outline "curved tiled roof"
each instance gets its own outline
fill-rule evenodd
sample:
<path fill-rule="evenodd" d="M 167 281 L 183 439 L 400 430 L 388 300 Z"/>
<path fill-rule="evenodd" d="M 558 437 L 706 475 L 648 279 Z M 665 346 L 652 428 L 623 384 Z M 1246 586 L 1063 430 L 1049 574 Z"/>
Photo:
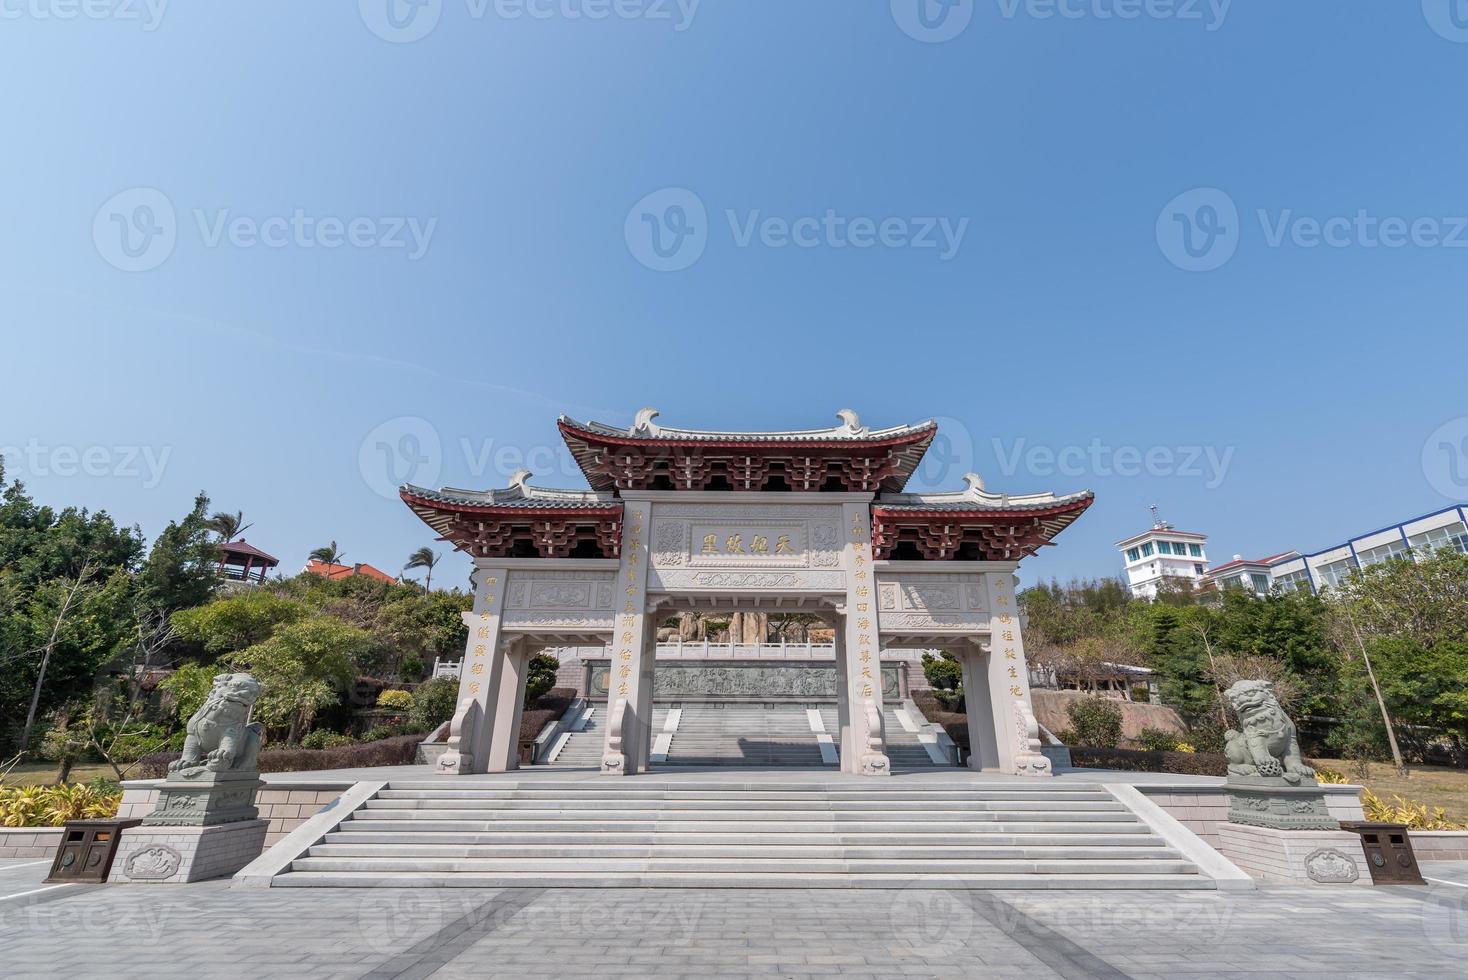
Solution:
<path fill-rule="evenodd" d="M 612 493 L 600 493 L 593 491 L 532 487 L 527 482 L 532 473 L 522 469 L 512 476 L 510 487 L 478 491 L 450 488 L 435 490 L 408 485 L 399 489 L 404 498 L 430 505 L 439 504 L 452 508 L 459 507 L 498 509 L 602 509 L 621 506 Z"/>
<path fill-rule="evenodd" d="M 1095 494 L 1089 490 L 1062 495 L 1047 493 L 1016 495 L 990 493 L 985 490 L 982 479 L 975 474 L 966 474 L 965 479 L 968 485 L 964 491 L 933 493 L 880 493 L 873 502 L 873 508 L 895 512 L 988 512 L 1009 513 L 1068 509 L 1083 502 L 1088 506 Z"/>
<path fill-rule="evenodd" d="M 937 426 L 934 420 L 874 430 L 861 424 L 858 415 L 850 409 L 842 409 L 836 414 L 843 424 L 831 428 L 764 432 L 743 432 L 700 430 L 660 426 L 652 421 L 660 414 L 656 409 L 646 408 L 639 411 L 632 426 L 623 428 L 596 422 L 582 422 L 563 415 L 557 420 L 562 426 L 594 436 L 624 440 L 650 440 L 700 442 L 880 442 L 917 436 L 936 431 Z"/>

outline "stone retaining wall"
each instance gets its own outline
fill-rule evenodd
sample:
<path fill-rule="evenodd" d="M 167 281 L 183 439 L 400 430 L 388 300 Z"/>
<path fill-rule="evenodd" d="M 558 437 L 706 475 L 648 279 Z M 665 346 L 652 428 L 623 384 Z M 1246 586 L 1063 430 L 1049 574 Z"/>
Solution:
<path fill-rule="evenodd" d="M 1409 835 L 1417 861 L 1468 861 L 1468 831 L 1429 831 L 1411 830 Z"/>
<path fill-rule="evenodd" d="M 14 859 L 25 858 L 37 859 L 53 857 L 59 845 L 64 828 L 0 828 L 0 859 L 10 858 Z"/>
<path fill-rule="evenodd" d="M 1228 822 L 1228 798 L 1223 786 L 1196 786 L 1185 784 L 1155 784 L 1137 783 L 1136 788 L 1215 849 L 1221 849 L 1220 827 Z M 1359 796 L 1361 786 L 1325 785 L 1326 802 L 1332 818 L 1357 821 L 1364 819 Z"/>
<path fill-rule="evenodd" d="M 279 783 L 272 785 L 266 774 L 267 785 L 259 791 L 256 802 L 260 819 L 269 821 L 265 842 L 267 849 L 339 798 L 353 783 Z M 146 817 L 156 805 L 158 780 L 124 782 L 124 796 L 117 816 L 122 819 Z"/>

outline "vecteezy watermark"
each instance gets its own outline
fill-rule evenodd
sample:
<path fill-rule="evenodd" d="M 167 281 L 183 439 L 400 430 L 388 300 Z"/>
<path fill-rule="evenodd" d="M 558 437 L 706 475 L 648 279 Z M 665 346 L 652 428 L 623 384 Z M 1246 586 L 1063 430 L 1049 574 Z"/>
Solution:
<path fill-rule="evenodd" d="M 1158 20 L 1201 24 L 1207 32 L 1217 31 L 1224 25 L 1234 0 L 995 0 L 1004 19 L 1012 20 L 1021 15 L 1040 20 L 1058 19 L 1111 21 Z"/>
<path fill-rule="evenodd" d="M 389 499 L 397 499 L 399 487 L 407 483 L 434 489 L 442 470 L 443 458 L 442 443 L 437 429 L 427 420 L 419 417 L 397 417 L 379 424 L 364 437 L 359 447 L 358 463 L 361 476 L 374 493 Z"/>
<path fill-rule="evenodd" d="M 1423 216 L 1411 217 L 1375 214 L 1364 208 L 1348 214 L 1322 216 L 1306 215 L 1287 208 L 1274 211 L 1259 208 L 1255 212 L 1263 244 L 1268 248 L 1337 249 L 1468 248 L 1468 216 Z M 1177 267 L 1191 272 L 1214 271 L 1231 261 L 1240 246 L 1245 228 L 1233 197 L 1216 188 L 1199 188 L 1177 196 L 1163 209 L 1156 222 L 1156 240 L 1164 256 Z"/>
<path fill-rule="evenodd" d="M 1439 35 L 1447 40 L 1459 43 L 1468 43 L 1468 0 L 1421 0 L 1423 13 L 1429 26 Z"/>
<path fill-rule="evenodd" d="M 991 444 L 1001 472 L 1006 478 L 1021 473 L 1034 477 L 1067 477 L 1134 478 L 1144 476 L 1203 480 L 1205 489 L 1212 490 L 1222 485 L 1237 448 L 1194 445 L 1140 447 L 1106 445 L 1097 437 L 1085 445 L 1057 447 L 1030 444 L 1024 437 L 1007 446 L 1001 438 L 994 438 Z"/>
<path fill-rule="evenodd" d="M 32 437 L 22 446 L 0 446 L 0 457 L 4 457 L 6 473 L 14 477 L 57 478 L 89 477 L 140 480 L 144 489 L 152 489 L 160 485 L 173 448 L 133 445 L 102 446 L 46 445 Z"/>
<path fill-rule="evenodd" d="M 359 446 L 358 463 L 361 477 L 373 492 L 387 499 L 397 499 L 400 486 L 408 484 L 435 489 L 448 461 L 464 471 L 472 486 L 483 487 L 492 484 L 501 488 L 516 471 L 527 470 L 560 486 L 583 477 L 582 471 L 564 444 L 523 446 L 510 443 L 497 443 L 495 439 L 461 437 L 452 445 L 459 455 L 445 449 L 445 441 L 438 429 L 427 420 L 413 415 L 385 420 L 364 436 Z"/>
<path fill-rule="evenodd" d="M 170 0 L 0 0 L 0 20 L 70 21 L 80 19 L 99 21 L 106 20 L 137 24 L 145 33 L 158 29 Z"/>
<path fill-rule="evenodd" d="M 1236 205 L 1228 194 L 1216 188 L 1199 188 L 1179 195 L 1169 202 L 1158 216 L 1155 232 L 1157 242 L 1163 253 L 1178 268 L 1193 272 L 1212 271 L 1227 263 L 1237 250 L 1240 239 L 1239 216 Z"/>
<path fill-rule="evenodd" d="M 890 4 L 892 17 L 900 29 L 912 38 L 921 42 L 935 44 L 952 40 L 964 32 L 971 22 L 974 12 L 975 0 L 891 0 Z"/>
<path fill-rule="evenodd" d="M 1423 472 L 1430 485 L 1445 497 L 1460 501 L 1468 500 L 1468 417 L 1460 417 L 1442 424 L 1428 437 L 1423 446 L 1421 458 Z"/>
<path fill-rule="evenodd" d="M 831 208 L 822 213 L 790 216 L 767 215 L 760 209 L 728 209 L 723 211 L 732 242 L 738 248 L 864 250 L 879 248 L 891 250 L 934 250 L 939 261 L 949 261 L 958 255 L 970 223 L 968 217 L 952 218 L 946 216 L 880 217 L 844 215 Z M 629 251 L 638 262 L 658 272 L 680 271 L 691 266 L 703 255 L 714 227 L 702 199 L 688 188 L 662 188 L 640 199 L 628 213 L 624 223 L 624 237 Z"/>
<path fill-rule="evenodd" d="M 392 215 L 343 217 L 327 214 L 313 214 L 299 207 L 286 214 L 260 216 L 236 214 L 229 208 L 194 208 L 190 213 L 201 244 L 206 248 L 335 249 L 344 248 L 402 251 L 410 262 L 420 260 L 428 250 L 439 219 Z M 124 272 L 144 272 L 160 267 L 174 252 L 179 234 L 179 220 L 171 199 L 157 188 L 141 187 L 121 191 L 104 202 L 94 216 L 92 234 L 95 247 L 105 261 Z"/>
<path fill-rule="evenodd" d="M 464 12 L 470 20 L 479 21 L 492 17 L 503 22 L 561 20 L 572 21 L 635 20 L 668 24 L 677 32 L 689 30 L 702 0 L 463 0 Z M 394 43 L 412 43 L 425 37 L 437 27 L 444 13 L 445 0 L 358 0 L 361 18 L 369 30 L 379 38 Z"/>

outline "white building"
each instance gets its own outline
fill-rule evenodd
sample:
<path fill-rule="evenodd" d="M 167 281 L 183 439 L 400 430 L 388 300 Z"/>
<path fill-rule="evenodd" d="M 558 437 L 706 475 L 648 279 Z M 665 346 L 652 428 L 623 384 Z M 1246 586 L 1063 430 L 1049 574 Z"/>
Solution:
<path fill-rule="evenodd" d="M 1130 589 L 1139 598 L 1155 598 L 1159 584 L 1165 578 L 1183 579 L 1195 589 L 1206 575 L 1207 565 L 1206 547 L 1207 535 L 1177 530 L 1169 523 L 1160 519 L 1154 506 L 1154 524 L 1150 530 L 1117 542 L 1116 546 L 1122 552 Z"/>
<path fill-rule="evenodd" d="M 1352 538 L 1343 543 L 1312 554 L 1301 555 L 1292 553 L 1269 560 L 1268 570 L 1272 586 L 1295 590 L 1308 589 L 1315 593 L 1340 585 L 1352 571 L 1391 559 L 1430 554 L 1447 546 L 1468 554 L 1468 519 L 1462 506 L 1454 506 Z"/>

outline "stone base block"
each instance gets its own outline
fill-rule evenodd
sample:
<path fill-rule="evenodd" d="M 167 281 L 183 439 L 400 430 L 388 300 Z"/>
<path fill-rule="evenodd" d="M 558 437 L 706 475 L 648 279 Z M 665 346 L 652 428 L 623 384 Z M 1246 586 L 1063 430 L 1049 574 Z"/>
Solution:
<path fill-rule="evenodd" d="M 1371 886 L 1372 880 L 1359 836 L 1353 833 L 1321 830 L 1290 831 L 1225 823 L 1219 827 L 1220 851 L 1237 866 L 1259 881 L 1288 884 L 1323 884 Z"/>
<path fill-rule="evenodd" d="M 254 820 L 236 823 L 203 827 L 140 826 L 123 832 L 108 882 L 150 884 L 179 884 L 231 876 L 262 854 L 269 824 L 268 820 Z"/>

